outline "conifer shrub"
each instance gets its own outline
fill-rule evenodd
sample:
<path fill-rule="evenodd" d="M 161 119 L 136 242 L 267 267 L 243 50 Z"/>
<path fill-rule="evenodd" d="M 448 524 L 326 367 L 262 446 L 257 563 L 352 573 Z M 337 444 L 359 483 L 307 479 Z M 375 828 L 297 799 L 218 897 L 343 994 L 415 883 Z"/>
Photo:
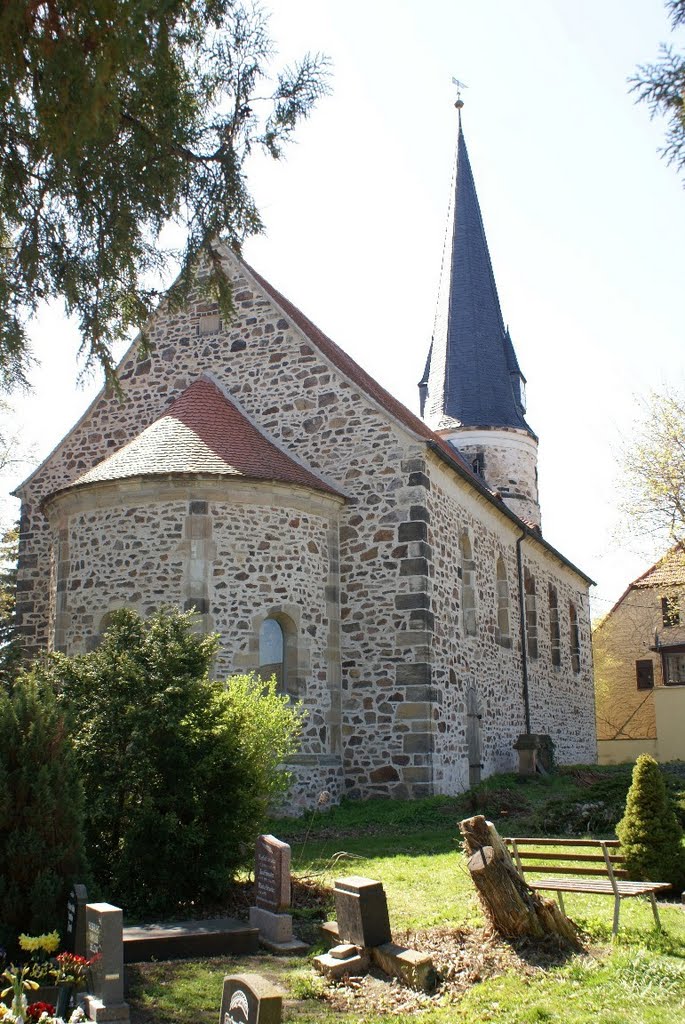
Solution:
<path fill-rule="evenodd" d="M 685 850 L 683 846 L 683 831 L 678 821 L 658 763 L 650 755 L 639 755 L 634 768 L 631 787 L 628 792 L 624 816 L 618 824 L 616 830 L 630 877 L 637 880 L 668 881 L 680 892 L 685 886 Z"/>
<path fill-rule="evenodd" d="M 11 691 L 0 689 L 0 944 L 12 948 L 20 932 L 36 934 L 62 929 L 68 891 L 73 881 L 83 878 L 84 864 L 82 825 L 83 796 L 73 750 L 65 726 L 64 716 L 50 687 L 30 674 L 16 681 Z"/>
<path fill-rule="evenodd" d="M 209 674 L 218 639 L 195 631 L 194 614 L 165 610 L 145 620 L 129 609 L 116 612 L 97 650 L 76 657 L 54 654 L 45 669 L 69 711 L 75 752 L 84 788 L 86 842 L 93 874 L 103 897 L 122 906 L 127 914 L 158 916 L 220 901 L 237 867 L 253 857 L 255 839 L 270 802 L 288 785 L 280 763 L 295 749 L 300 725 L 300 711 L 276 691 L 275 680 L 267 684 L 250 676 L 211 683 Z"/>

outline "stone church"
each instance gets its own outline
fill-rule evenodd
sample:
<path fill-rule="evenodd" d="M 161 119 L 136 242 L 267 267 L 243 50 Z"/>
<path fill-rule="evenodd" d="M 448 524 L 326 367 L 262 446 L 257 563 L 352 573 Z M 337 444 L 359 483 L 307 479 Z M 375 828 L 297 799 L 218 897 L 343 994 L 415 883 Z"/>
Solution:
<path fill-rule="evenodd" d="M 419 390 L 421 418 L 399 403 L 257 272 L 225 247 L 222 259 L 233 289 L 236 315 L 227 323 L 199 287 L 182 313 L 160 307 L 148 326 L 153 353 L 142 356 L 135 341 L 119 366 L 123 402 L 104 390 L 63 440 L 17 491 L 22 500 L 18 614 L 30 654 L 50 647 L 76 654 L 94 648 L 113 610 L 126 606 L 146 615 L 165 605 L 196 610 L 201 627 L 221 636 L 216 677 L 247 671 L 276 676 L 283 691 L 301 701 L 307 714 L 301 751 L 292 763 L 291 809 L 309 807 L 325 789 L 333 798 L 402 797 L 458 792 L 488 773 L 516 768 L 515 744 L 520 734 L 550 734 L 559 762 L 595 762 L 596 750 L 587 576 L 550 545 L 541 534 L 537 479 L 537 437 L 525 419 L 524 378 L 503 319 L 460 119 L 448 238 L 432 343 Z"/>

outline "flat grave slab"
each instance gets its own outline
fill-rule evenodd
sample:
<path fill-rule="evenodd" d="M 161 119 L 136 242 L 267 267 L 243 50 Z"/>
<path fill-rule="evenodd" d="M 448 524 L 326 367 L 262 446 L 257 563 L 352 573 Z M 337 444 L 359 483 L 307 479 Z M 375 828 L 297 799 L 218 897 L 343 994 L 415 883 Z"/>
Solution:
<path fill-rule="evenodd" d="M 130 963 L 157 960 L 188 958 L 199 956 L 216 956 L 226 954 L 252 954 L 258 951 L 258 929 L 236 919 L 228 917 L 196 921 L 157 923 L 142 926 L 124 928 L 123 932 L 124 950 L 124 963 Z"/>

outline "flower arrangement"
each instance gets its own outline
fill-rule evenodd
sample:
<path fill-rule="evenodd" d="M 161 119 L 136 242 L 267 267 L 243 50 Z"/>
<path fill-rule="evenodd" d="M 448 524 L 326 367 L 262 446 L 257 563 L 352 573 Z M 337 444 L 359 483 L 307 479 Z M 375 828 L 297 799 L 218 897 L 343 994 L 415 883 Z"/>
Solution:
<path fill-rule="evenodd" d="M 7 965 L 0 977 L 9 984 L 0 993 L 0 1001 L 12 996 L 10 1006 L 0 1002 L 0 1024 L 64 1024 L 72 992 L 85 986 L 92 961 L 73 953 L 63 952 L 53 956 L 61 941 L 57 931 L 38 936 L 19 935 L 19 945 L 21 950 L 32 955 L 30 959 L 19 967 Z M 38 991 L 40 981 L 58 986 L 57 1007 L 45 1001 L 28 1002 L 28 994 Z M 76 1008 L 68 1019 L 69 1024 L 78 1024 L 86 1019 L 82 1009 Z"/>

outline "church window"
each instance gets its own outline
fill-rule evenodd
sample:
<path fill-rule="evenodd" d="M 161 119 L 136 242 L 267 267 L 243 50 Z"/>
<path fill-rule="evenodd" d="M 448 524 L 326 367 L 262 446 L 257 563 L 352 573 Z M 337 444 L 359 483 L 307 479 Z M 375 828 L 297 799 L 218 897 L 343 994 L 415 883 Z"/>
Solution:
<path fill-rule="evenodd" d="M 570 630 L 570 641 L 572 668 L 574 673 L 580 673 L 580 643 L 577 613 L 574 603 L 569 603 Z"/>
<path fill-rule="evenodd" d="M 462 622 L 465 635 L 470 636 L 475 636 L 477 631 L 475 584 L 475 564 L 473 557 L 471 542 L 467 530 L 463 530 L 460 537 L 461 579 Z"/>
<path fill-rule="evenodd" d="M 654 669 L 652 659 L 636 660 L 637 689 L 640 690 L 652 689 L 654 686 Z"/>
<path fill-rule="evenodd" d="M 483 452 L 477 452 L 472 459 L 472 468 L 475 474 L 483 478 L 485 469 L 485 458 Z"/>
<path fill-rule="evenodd" d="M 275 676 L 279 693 L 286 692 L 286 645 L 284 631 L 280 622 L 275 618 L 270 617 L 265 619 L 260 628 L 259 641 L 259 676 L 266 681 Z"/>
<path fill-rule="evenodd" d="M 535 576 L 526 568 L 524 574 L 525 612 L 526 643 L 528 656 L 532 659 L 538 658 L 538 619 Z"/>
<path fill-rule="evenodd" d="M 679 602 L 676 596 L 661 598 L 661 608 L 663 627 L 669 627 L 678 626 L 680 622 Z"/>
<path fill-rule="evenodd" d="M 558 667 L 561 665 L 561 642 L 559 621 L 558 600 L 556 588 L 551 584 L 549 584 L 548 591 L 550 625 L 551 659 L 553 666 Z"/>
<path fill-rule="evenodd" d="M 497 561 L 496 570 L 496 603 L 497 617 L 495 629 L 495 640 L 501 647 L 511 647 L 510 624 L 509 592 L 506 568 L 503 558 L 500 554 Z"/>

